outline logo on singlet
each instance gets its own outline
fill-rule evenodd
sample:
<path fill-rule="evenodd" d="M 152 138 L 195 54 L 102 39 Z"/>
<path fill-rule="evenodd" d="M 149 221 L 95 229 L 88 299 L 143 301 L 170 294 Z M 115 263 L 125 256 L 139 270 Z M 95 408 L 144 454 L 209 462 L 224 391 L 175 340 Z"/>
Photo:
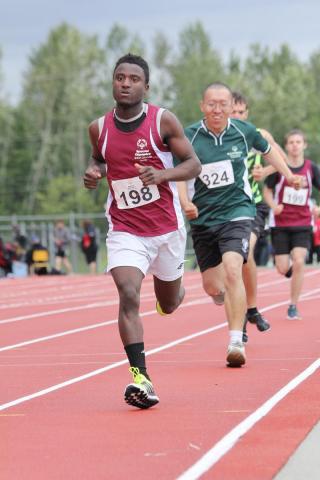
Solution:
<path fill-rule="evenodd" d="M 137 147 L 142 150 L 147 146 L 147 141 L 145 139 L 139 138 L 141 139 L 138 139 L 137 143 Z"/>
<path fill-rule="evenodd" d="M 232 151 L 227 153 L 228 157 L 230 157 L 230 159 L 235 159 L 241 157 L 242 153 L 242 152 L 238 150 L 238 147 L 234 145 L 233 147 L 232 145 Z"/>
<path fill-rule="evenodd" d="M 148 148 L 147 147 L 148 144 L 146 139 L 140 137 L 137 141 L 137 149 L 135 153 L 134 160 L 135 161 L 143 162 L 151 158 L 152 158 L 152 154 Z"/>

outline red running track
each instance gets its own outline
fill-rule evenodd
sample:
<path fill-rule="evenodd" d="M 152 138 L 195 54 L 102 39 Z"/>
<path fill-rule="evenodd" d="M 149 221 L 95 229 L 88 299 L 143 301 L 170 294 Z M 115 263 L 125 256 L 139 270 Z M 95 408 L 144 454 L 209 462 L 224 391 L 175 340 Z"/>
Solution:
<path fill-rule="evenodd" d="M 185 274 L 186 297 L 182 306 L 171 316 L 161 317 L 156 314 L 151 277 L 145 280 L 142 293 L 141 310 L 144 321 L 149 370 L 160 399 L 160 405 L 146 411 L 140 411 L 126 405 L 123 400 L 123 388 L 131 380 L 117 329 L 117 294 L 109 276 L 85 276 L 9 279 L 0 281 L 0 447 L 0 480 L 52 480 L 64 478 L 82 480 L 126 479 L 130 476 L 141 479 L 169 479 L 268 480 L 273 478 L 320 417 L 320 383 L 319 378 L 320 352 L 320 270 L 307 269 L 299 308 L 303 316 L 303 321 L 286 321 L 289 282 L 271 269 L 259 270 L 259 305 L 272 325 L 271 331 L 260 333 L 250 324 L 246 366 L 240 369 L 227 369 L 225 363 L 228 335 L 223 308 L 215 306 L 203 292 L 199 272 Z"/>

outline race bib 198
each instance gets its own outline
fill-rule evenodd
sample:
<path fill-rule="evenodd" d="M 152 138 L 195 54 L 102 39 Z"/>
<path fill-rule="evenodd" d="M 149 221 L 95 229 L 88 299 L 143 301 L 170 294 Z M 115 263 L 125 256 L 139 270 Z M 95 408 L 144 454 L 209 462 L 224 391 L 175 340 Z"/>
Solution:
<path fill-rule="evenodd" d="M 230 160 L 226 160 L 224 161 L 219 161 L 219 162 L 202 165 L 202 170 L 199 176 L 202 181 L 206 186 L 207 188 L 211 189 L 232 184 L 234 183 L 234 175 L 232 165 Z"/>
<path fill-rule="evenodd" d="M 133 177 L 128 179 L 116 180 L 112 181 L 112 187 L 114 192 L 117 205 L 119 209 L 129 209 L 139 207 L 150 203 L 155 201 L 159 199 L 160 197 L 159 191 L 156 185 L 152 185 L 144 186 L 142 182 L 139 177 Z"/>
<path fill-rule="evenodd" d="M 307 204 L 308 189 L 304 189 L 296 190 L 292 187 L 286 186 L 284 188 L 283 198 L 282 202 L 287 204 L 303 206 Z"/>

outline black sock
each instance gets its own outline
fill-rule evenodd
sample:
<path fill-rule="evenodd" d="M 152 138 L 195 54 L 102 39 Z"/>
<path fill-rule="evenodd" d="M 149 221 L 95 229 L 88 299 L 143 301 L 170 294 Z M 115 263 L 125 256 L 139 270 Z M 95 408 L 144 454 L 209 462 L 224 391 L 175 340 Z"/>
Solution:
<path fill-rule="evenodd" d="M 258 313 L 258 311 L 256 307 L 252 307 L 254 308 L 248 308 L 247 311 L 247 315 L 250 316 L 254 315 Z"/>
<path fill-rule="evenodd" d="M 136 367 L 140 370 L 138 371 L 145 376 L 150 380 L 146 370 L 145 354 L 144 349 L 144 343 L 142 342 L 138 343 L 130 344 L 124 347 L 131 367 Z"/>

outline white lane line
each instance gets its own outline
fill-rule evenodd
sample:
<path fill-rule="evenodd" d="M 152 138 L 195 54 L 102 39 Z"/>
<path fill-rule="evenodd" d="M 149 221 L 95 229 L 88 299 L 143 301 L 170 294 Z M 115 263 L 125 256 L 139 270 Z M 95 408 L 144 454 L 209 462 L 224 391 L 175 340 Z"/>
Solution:
<path fill-rule="evenodd" d="M 25 346 L 61 337 L 68 335 L 74 334 L 101 327 L 111 325 L 117 323 L 118 319 L 114 319 L 109 321 L 98 323 L 91 325 L 61 332 L 43 337 L 38 338 L 3 347 L 0 347 L 0 352 L 6 351 Z M 208 303 L 208 296 L 203 298 L 199 298 L 195 300 L 182 304 L 179 308 L 183 308 L 204 303 Z M 140 316 L 143 317 L 157 313 L 156 310 L 152 310 L 140 313 Z"/>
<path fill-rule="evenodd" d="M 77 306 L 64 308 L 62 309 L 50 310 L 22 316 L 13 317 L 6 319 L 0 320 L 0 325 L 3 324 L 18 322 L 19 321 L 42 317 L 45 316 L 49 316 L 64 313 L 72 312 L 86 309 L 99 308 L 109 306 L 118 305 L 119 301 L 117 297 L 115 300 L 104 301 L 96 302 L 84 305 Z M 154 293 L 150 293 L 146 294 L 142 294 L 141 297 L 143 299 L 154 297 Z"/>
<path fill-rule="evenodd" d="M 107 306 L 118 305 L 119 302 L 118 297 L 116 299 L 107 301 L 105 300 L 84 305 L 77 306 L 64 308 L 63 309 L 49 310 L 27 315 L 18 316 L 0 320 L 0 325 L 25 320 L 59 314 L 61 313 L 65 313 L 82 310 L 83 309 L 100 308 Z M 141 294 L 141 299 L 147 299 L 152 297 L 155 298 L 153 291 L 149 293 L 145 293 Z M 188 290 L 200 289 L 198 285 L 194 285 L 189 287 L 188 286 Z"/>
<path fill-rule="evenodd" d="M 33 399 L 82 381 L 108 371 L 115 368 L 119 367 L 128 363 L 128 359 L 126 359 L 101 368 L 88 373 L 71 379 L 44 389 L 0 405 L 0 411 L 20 404 Z M 187 341 L 209 333 L 222 328 L 228 324 L 226 322 L 213 327 L 209 328 L 181 338 L 161 346 L 153 349 L 146 352 L 146 356 L 154 354 L 173 347 Z"/>
<path fill-rule="evenodd" d="M 99 328 L 117 323 L 117 318 L 109 321 L 98 323 L 87 326 L 56 333 L 47 336 L 41 337 L 10 345 L 2 347 L 0 347 L 0 353 L 6 351 L 38 343 L 73 334 L 79 333 L 97 328 Z M 210 303 L 212 302 L 210 297 L 202 297 L 192 301 L 183 303 L 179 308 L 184 308 L 195 305 Z M 301 301 L 310 299 L 311 300 L 318 298 L 318 296 L 310 297 L 320 292 L 320 288 L 319 288 L 303 294 L 302 294 L 300 298 Z M 288 301 L 286 300 L 260 309 L 260 312 L 263 313 L 272 309 L 282 306 L 287 305 Z M 139 315 L 142 317 L 155 314 L 157 310 L 152 310 L 145 312 L 143 312 Z"/>
<path fill-rule="evenodd" d="M 44 312 L 38 312 L 38 313 L 21 316 L 13 317 L 8 319 L 0 320 L 0 324 L 4 324 L 16 322 L 36 318 L 53 315 L 81 310 L 88 309 L 103 307 L 110 305 L 113 305 L 119 302 L 115 301 L 105 301 L 103 302 L 98 302 L 81 306 L 69 307 L 68 308 L 52 310 Z"/>
<path fill-rule="evenodd" d="M 101 327 L 113 324 L 117 322 L 117 320 L 110 320 L 110 321 L 93 324 L 85 327 L 81 327 L 76 329 L 69 330 L 62 332 L 30 340 L 10 345 L 4 347 L 0 347 L 0 352 L 2 352 L 30 345 L 41 342 L 50 340 L 56 338 L 82 332 Z"/>
<path fill-rule="evenodd" d="M 100 374 L 119 366 L 125 365 L 129 361 L 125 360 L 121 361 L 83 375 L 44 389 L 34 393 L 0 405 L 0 411 L 27 401 L 44 395 L 73 384 Z M 162 346 L 150 350 L 146 352 L 146 356 L 151 355 L 170 348 L 179 344 L 206 334 L 218 330 L 227 326 L 227 322 L 224 322 L 208 329 L 201 331 L 168 343 Z M 193 305 L 197 304 L 208 303 L 208 299 L 211 303 L 211 299 L 203 298 L 189 303 Z M 269 310 L 276 307 L 288 303 L 286 302 L 275 304 L 265 308 L 263 311 Z M 320 290 L 320 289 L 316 289 L 307 293 L 303 295 L 306 297 Z M 180 305 L 187 307 L 188 303 Z"/>
<path fill-rule="evenodd" d="M 178 477 L 176 480 L 196 480 L 211 468 L 234 446 L 237 441 L 268 413 L 285 397 L 301 383 L 314 373 L 320 366 L 320 358 L 319 358 L 281 389 L 250 415 L 241 422 L 219 441 L 204 455 L 192 466 Z"/>
<path fill-rule="evenodd" d="M 290 280 L 289 279 L 281 277 L 279 280 L 272 280 L 268 282 L 264 283 L 258 284 L 258 289 L 265 287 L 286 283 Z M 311 277 L 320 273 L 320 269 L 318 270 L 313 270 L 309 272 L 306 272 L 304 275 L 305 278 Z"/>
<path fill-rule="evenodd" d="M 117 300 L 96 302 L 95 303 L 79 306 L 70 307 L 62 309 L 50 310 L 22 316 L 13 317 L 6 319 L 0 320 L 0 325 L 19 321 L 26 320 L 48 316 L 53 315 L 70 312 L 77 311 L 84 309 L 98 308 L 118 304 L 118 298 Z M 288 282 L 288 279 L 284 278 L 275 281 L 271 281 L 257 286 L 259 289 L 262 288 Z M 315 271 L 307 272 L 304 277 L 312 276 L 320 273 L 320 271 L 316 270 Z M 152 292 L 150 293 L 141 294 L 141 298 L 147 298 L 155 294 Z M 200 285 L 192 285 L 188 286 L 188 290 L 198 289 Z"/>

